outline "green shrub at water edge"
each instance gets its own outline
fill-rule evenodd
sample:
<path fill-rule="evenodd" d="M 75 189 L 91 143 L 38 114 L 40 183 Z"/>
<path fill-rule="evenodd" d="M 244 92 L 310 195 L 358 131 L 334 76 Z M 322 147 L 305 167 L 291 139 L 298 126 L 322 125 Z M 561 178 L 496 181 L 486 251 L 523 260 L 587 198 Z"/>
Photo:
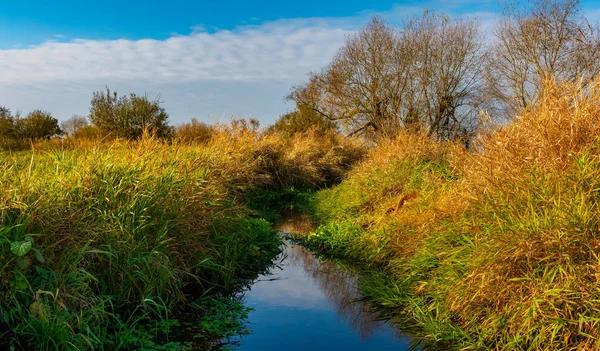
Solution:
<path fill-rule="evenodd" d="M 209 150 L 189 147 L 170 147 L 146 141 L 139 144 L 114 145 L 70 151 L 6 154 L 0 164 L 0 259 L 1 265 L 0 298 L 0 325 L 6 326 L 24 347 L 40 349 L 132 349 L 144 333 L 141 326 L 156 320 L 169 321 L 174 307 L 185 302 L 187 293 L 201 294 L 225 290 L 235 286 L 235 281 L 271 259 L 279 250 L 279 237 L 266 221 L 249 217 L 250 211 L 236 202 L 228 183 L 218 175 L 223 169 L 216 164 L 227 160 L 213 160 Z"/>

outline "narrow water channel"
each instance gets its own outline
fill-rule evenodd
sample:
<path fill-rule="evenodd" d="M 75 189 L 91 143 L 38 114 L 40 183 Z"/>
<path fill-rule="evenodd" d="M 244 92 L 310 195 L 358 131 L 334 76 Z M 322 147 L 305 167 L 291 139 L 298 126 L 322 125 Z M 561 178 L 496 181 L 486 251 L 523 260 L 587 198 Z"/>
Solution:
<path fill-rule="evenodd" d="M 303 247 L 288 242 L 283 253 L 276 261 L 276 265 L 266 274 L 260 276 L 245 294 L 245 304 L 254 309 L 249 316 L 249 328 L 252 332 L 236 340 L 236 351 L 281 350 L 293 351 L 298 350 L 352 350 L 408 350 L 411 344 L 410 339 L 389 324 L 379 320 L 368 304 L 360 301 L 360 295 L 357 289 L 358 277 L 337 264 L 319 259 Z M 289 231 L 291 226 L 297 233 L 299 224 L 296 217 L 285 221 L 279 230 Z"/>

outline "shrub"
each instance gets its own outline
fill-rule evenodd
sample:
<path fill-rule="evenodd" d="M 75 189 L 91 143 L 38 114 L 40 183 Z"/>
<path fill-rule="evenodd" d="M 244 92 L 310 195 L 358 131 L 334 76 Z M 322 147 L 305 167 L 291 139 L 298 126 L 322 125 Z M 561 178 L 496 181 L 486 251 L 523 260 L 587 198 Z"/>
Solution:
<path fill-rule="evenodd" d="M 168 125 L 168 115 L 158 100 L 150 101 L 147 96 L 138 96 L 134 93 L 127 96 L 118 97 L 117 92 L 112 92 L 107 88 L 106 92 L 95 92 L 91 101 L 90 120 L 102 133 L 111 135 L 115 137 L 123 138 L 132 140 L 139 139 L 146 131 L 155 136 L 161 138 L 170 138 L 173 134 L 173 128 Z"/>
<path fill-rule="evenodd" d="M 334 123 L 313 110 L 300 106 L 300 108 L 296 110 L 283 115 L 272 125 L 268 129 L 268 133 L 277 133 L 286 137 L 290 137 L 298 133 L 305 133 L 317 131 L 321 133 L 325 133 L 330 130 L 335 130 L 336 128 Z"/>
<path fill-rule="evenodd" d="M 74 132 L 72 135 L 73 138 L 78 139 L 98 139 L 102 136 L 102 132 L 101 131 L 98 127 L 92 125 L 89 125 L 82 127 Z"/>
<path fill-rule="evenodd" d="M 29 113 L 26 117 L 12 116 L 11 111 L 5 108 L 0 108 L 0 142 L 3 149 L 25 149 L 33 142 L 41 140 L 47 140 L 55 136 L 61 135 L 62 132 L 58 125 L 58 120 L 48 112 L 40 110 L 35 110 Z"/>
<path fill-rule="evenodd" d="M 178 141 L 188 144 L 203 144 L 207 143 L 210 139 L 212 135 L 213 131 L 213 127 L 208 125 L 204 122 L 200 122 L 194 118 L 191 122 L 182 124 L 176 127 L 175 134 Z"/>
<path fill-rule="evenodd" d="M 28 114 L 25 118 L 19 118 L 15 119 L 17 134 L 20 139 L 32 141 L 45 139 L 49 139 L 52 137 L 60 135 L 63 133 L 58 124 L 58 120 L 55 118 L 48 112 L 40 110 L 34 110 Z"/>

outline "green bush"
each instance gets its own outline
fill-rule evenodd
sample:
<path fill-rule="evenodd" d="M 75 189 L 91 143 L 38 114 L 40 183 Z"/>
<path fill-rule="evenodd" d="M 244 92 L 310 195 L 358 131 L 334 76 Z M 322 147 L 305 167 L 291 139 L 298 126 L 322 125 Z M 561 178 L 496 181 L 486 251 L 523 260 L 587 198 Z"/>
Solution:
<path fill-rule="evenodd" d="M 128 96 L 118 96 L 117 92 L 111 92 L 107 87 L 106 92 L 99 91 L 95 92 L 91 101 L 90 120 L 103 134 L 119 138 L 124 138 L 130 140 L 139 139 L 144 133 L 148 133 L 159 138 L 169 138 L 173 136 L 174 132 L 173 128 L 168 125 L 168 115 L 158 100 L 150 101 L 147 96 L 139 96 L 133 93 Z"/>

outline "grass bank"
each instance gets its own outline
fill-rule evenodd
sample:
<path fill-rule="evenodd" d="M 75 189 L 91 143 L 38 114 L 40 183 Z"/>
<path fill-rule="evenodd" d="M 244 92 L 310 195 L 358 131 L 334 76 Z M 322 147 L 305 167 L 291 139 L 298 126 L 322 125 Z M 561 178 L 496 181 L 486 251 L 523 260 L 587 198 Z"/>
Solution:
<path fill-rule="evenodd" d="M 381 276 L 363 281 L 363 292 L 404 320 L 405 326 L 416 326 L 425 340 L 449 348 L 479 350 L 600 350 L 600 320 L 599 213 L 600 165 L 600 86 L 583 89 L 574 86 L 549 84 L 541 100 L 512 122 L 482 136 L 471 152 L 458 145 L 437 142 L 415 135 L 401 135 L 380 145 L 338 186 L 315 194 L 313 208 L 321 226 L 307 236 L 308 245 L 333 255 L 361 262 L 385 273 Z"/>
<path fill-rule="evenodd" d="M 361 147 L 332 134 L 306 135 L 284 139 L 275 135 L 265 135 L 242 126 L 218 126 L 209 140 L 200 145 L 166 144 L 147 137 L 137 142 L 113 141 L 107 143 L 79 140 L 56 141 L 35 146 L 33 151 L 2 153 L 0 164 L 0 345 L 45 350 L 79 350 L 186 349 L 190 344 L 169 341 L 168 335 L 177 322 L 171 319 L 175 310 L 190 303 L 190 296 L 206 296 L 234 288 L 239 279 L 252 274 L 279 251 L 279 239 L 268 221 L 248 206 L 255 194 L 292 187 L 317 187 L 338 181 L 342 175 L 362 154 Z M 205 329 L 211 329 L 221 321 L 207 324 Z M 198 305 L 198 310 L 206 312 L 206 307 Z"/>

